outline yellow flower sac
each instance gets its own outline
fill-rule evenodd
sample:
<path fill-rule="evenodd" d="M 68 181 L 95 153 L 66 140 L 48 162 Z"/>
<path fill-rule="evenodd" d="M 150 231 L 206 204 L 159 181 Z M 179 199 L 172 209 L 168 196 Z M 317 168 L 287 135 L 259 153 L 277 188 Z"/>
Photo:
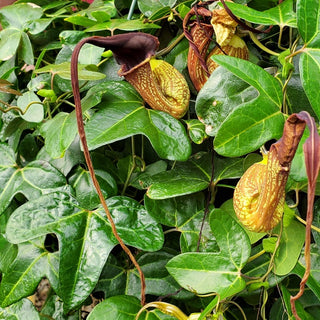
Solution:
<path fill-rule="evenodd" d="M 273 153 L 264 156 L 264 160 L 258 163 L 253 164 L 244 174 L 235 188 L 233 202 L 235 211 L 238 218 L 248 230 L 256 232 L 267 232 L 271 230 L 278 224 L 282 217 L 284 203 L 285 201 L 285 187 L 289 171 L 282 168 Z"/>
<path fill-rule="evenodd" d="M 182 117 L 187 112 L 189 104 L 190 94 L 188 85 L 181 73 L 168 63 L 164 61 L 152 58 L 148 58 L 138 65 L 126 72 L 124 72 L 120 68 L 119 75 L 124 77 L 137 90 L 144 100 L 153 109 L 163 111 L 168 113 L 177 119 Z"/>
<path fill-rule="evenodd" d="M 233 202 L 234 208 L 237 216 L 244 226 L 250 230 L 256 232 L 269 232 L 278 224 L 282 217 L 285 200 L 285 187 L 289 174 L 291 163 L 296 151 L 306 125 L 305 121 L 299 118 L 296 114 L 292 114 L 285 122 L 282 138 L 275 143 L 271 145 L 270 150 L 261 162 L 252 165 L 244 174 L 239 181 L 234 191 Z"/>
<path fill-rule="evenodd" d="M 231 18 L 228 13 L 224 8 L 220 9 L 216 9 L 212 10 L 212 16 L 211 23 L 213 27 L 215 35 L 216 35 L 216 41 L 221 47 L 224 46 L 228 45 L 235 33 L 238 23 Z M 232 2 L 233 1 L 227 0 L 228 2 Z"/>
<path fill-rule="evenodd" d="M 239 36 L 235 35 L 233 35 L 233 36 L 227 45 L 221 46 L 221 49 L 217 47 L 214 48 L 210 53 L 208 57 L 206 62 L 208 67 L 209 72 L 212 73 L 219 65 L 210 58 L 214 56 L 215 55 L 221 55 L 226 54 L 229 56 L 231 56 L 247 60 L 249 59 L 249 52 L 248 48 L 246 44 Z"/>

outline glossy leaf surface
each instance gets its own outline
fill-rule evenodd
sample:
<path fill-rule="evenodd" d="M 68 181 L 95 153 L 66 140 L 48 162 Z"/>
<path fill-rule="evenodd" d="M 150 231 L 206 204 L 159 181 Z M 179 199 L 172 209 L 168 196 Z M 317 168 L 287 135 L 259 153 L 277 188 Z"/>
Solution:
<path fill-rule="evenodd" d="M 40 320 L 39 314 L 35 308 L 30 300 L 26 299 L 23 299 L 18 302 L 6 308 L 0 308 L 0 319 L 3 320 L 25 320 L 26 314 L 28 315 L 28 320 Z"/>
<path fill-rule="evenodd" d="M 320 81 L 318 75 L 320 71 L 320 49 L 306 49 L 306 51 L 301 54 L 300 59 L 299 66 L 301 73 L 300 75 L 303 87 L 309 100 L 313 110 L 319 120 L 320 118 L 320 93 L 316 88 L 320 85 Z"/>
<path fill-rule="evenodd" d="M 0 288 L 0 299 L 2 307 L 6 307 L 16 302 L 25 297 L 32 295 L 35 291 L 40 281 L 43 277 L 47 277 L 51 283 L 51 286 L 57 290 L 57 282 L 54 276 L 51 275 L 57 274 L 58 270 L 59 260 L 57 255 L 50 253 L 42 248 L 36 247 L 42 243 L 38 241 L 34 243 L 27 242 L 19 245 L 18 248 L 18 254 L 16 258 L 12 263 L 7 271 L 3 275 Z"/>
<path fill-rule="evenodd" d="M 280 245 L 276 253 L 275 260 L 275 273 L 280 276 L 288 274 L 295 266 L 299 258 L 305 239 L 305 228 L 300 223 L 296 221 L 292 221 L 289 226 L 285 227 L 282 234 L 281 239 Z M 292 237 L 293 233 L 296 236 Z"/>
<path fill-rule="evenodd" d="M 278 25 L 282 27 L 287 26 L 296 27 L 296 17 L 293 6 L 293 0 L 285 0 L 276 7 L 260 12 L 262 11 L 255 10 L 249 7 L 235 3 L 227 3 L 227 5 L 236 16 L 244 19 L 247 21 L 254 23 L 268 25 Z"/>
<path fill-rule="evenodd" d="M 245 283 L 241 276 L 240 271 L 245 264 L 250 254 L 250 242 L 245 232 L 239 224 L 227 214 L 221 210 L 215 209 L 210 216 L 210 224 L 221 252 L 209 253 L 185 253 L 177 256 L 170 260 L 167 266 L 169 272 L 178 282 L 182 286 L 188 290 L 197 292 L 198 293 L 219 292 L 227 288 L 232 287 L 236 290 L 240 291 L 245 287 Z"/>
<path fill-rule="evenodd" d="M 236 108 L 240 105 L 257 97 L 257 91 L 246 82 L 242 80 L 229 71 L 227 71 L 223 68 L 217 68 L 209 78 L 197 96 L 196 103 L 196 110 L 198 118 L 206 125 L 206 133 L 211 136 L 215 136 L 217 133 L 219 128 L 228 115 Z"/>
<path fill-rule="evenodd" d="M 163 112 L 145 108 L 139 96 L 132 97 L 132 89 L 126 84 L 123 89 L 125 90 L 123 96 L 127 95 L 126 99 L 120 103 L 116 100 L 102 102 L 100 109 L 88 122 L 86 126 L 86 132 L 89 149 L 95 149 L 103 145 L 111 143 L 134 135 L 141 134 L 145 135 L 150 141 L 153 147 L 160 157 L 172 160 L 178 160 L 183 161 L 187 160 L 191 152 L 191 146 L 184 128 L 180 122 L 168 114 Z"/>
<path fill-rule="evenodd" d="M 146 208 L 150 214 L 158 222 L 166 226 L 173 227 L 176 231 L 181 233 L 180 240 L 181 252 L 189 252 L 196 251 L 199 237 L 200 230 L 204 214 L 204 210 L 205 204 L 203 195 L 199 193 L 191 195 L 183 196 L 161 200 L 155 200 L 145 197 L 145 204 Z M 207 218 L 203 227 L 199 250 L 208 252 L 217 251 L 218 247 Z"/>
<path fill-rule="evenodd" d="M 203 190 L 209 186 L 212 173 L 212 156 L 208 153 L 201 153 L 193 155 L 187 162 L 177 164 L 174 169 L 160 173 L 152 177 L 147 192 L 148 196 L 153 199 L 164 199 L 189 194 Z M 243 168 L 242 165 L 243 159 L 238 158 L 230 159 L 223 159 L 218 156 L 214 157 L 214 174 L 213 181 L 216 185 L 221 179 L 239 178 L 243 172 Z"/>
<path fill-rule="evenodd" d="M 265 142 L 273 138 L 279 138 L 282 134 L 284 119 L 282 112 L 281 114 L 282 95 L 281 89 L 277 80 L 261 68 L 248 61 L 227 56 L 217 56 L 213 59 L 221 65 L 254 87 L 259 92 L 259 96 L 255 99 L 242 104 L 231 113 L 222 124 L 214 141 L 215 150 L 220 154 L 226 156 L 239 156 L 258 149 Z"/>
<path fill-rule="evenodd" d="M 19 193 L 23 194 L 26 198 L 30 200 L 38 198 L 40 195 L 57 190 L 66 188 L 66 179 L 61 173 L 47 162 L 41 161 L 34 161 L 22 168 L 20 168 L 16 165 L 14 152 L 10 148 L 1 143 L 0 148 L 1 152 L 0 159 L 0 175 L 2 183 L 2 187 L 0 190 L 0 213 L 2 213 L 10 203 L 14 196 Z"/>
<path fill-rule="evenodd" d="M 92 290 L 97 282 L 101 271 L 112 248 L 117 244 L 103 210 L 89 211 L 80 208 L 74 199 L 64 193 L 54 193 L 43 196 L 36 200 L 27 202 L 13 213 L 8 223 L 7 236 L 11 242 L 17 243 L 50 233 L 55 233 L 59 240 L 60 256 L 59 283 L 65 310 L 69 310 L 80 304 Z M 108 205 L 117 227 L 120 236 L 127 244 L 146 250 L 154 251 L 160 249 L 163 243 L 163 237 L 162 230 L 148 214 L 142 206 L 132 199 L 124 197 L 115 197 L 108 200 Z"/>
<path fill-rule="evenodd" d="M 319 0 L 317 0 L 310 2 L 306 0 L 298 0 L 297 3 L 297 26 L 300 34 L 304 42 L 308 47 L 319 48 L 320 42 L 319 24 L 320 8 Z"/>

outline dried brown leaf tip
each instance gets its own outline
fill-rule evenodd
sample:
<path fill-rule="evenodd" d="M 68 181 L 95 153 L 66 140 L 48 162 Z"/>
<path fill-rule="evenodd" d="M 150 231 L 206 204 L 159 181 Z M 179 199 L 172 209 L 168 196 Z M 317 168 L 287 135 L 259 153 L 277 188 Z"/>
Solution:
<path fill-rule="evenodd" d="M 76 70 L 78 53 L 82 46 L 86 43 L 90 43 L 112 51 L 116 60 L 120 65 L 119 75 L 124 77 L 127 81 L 131 83 L 140 94 L 144 100 L 151 108 L 169 113 L 176 118 L 181 118 L 188 110 L 190 95 L 188 84 L 182 75 L 172 66 L 164 61 L 153 58 L 159 45 L 158 39 L 151 35 L 138 32 L 134 33 L 123 34 L 107 37 L 99 37 L 97 36 L 84 39 L 77 45 L 74 51 L 72 63 L 72 70 Z M 78 81 L 77 75 L 74 72 L 73 83 Z"/>
<path fill-rule="evenodd" d="M 200 2 L 189 11 L 184 20 L 183 26 L 185 35 L 189 42 L 188 65 L 188 69 L 190 78 L 193 83 L 196 90 L 200 91 L 210 75 L 218 66 L 211 58 L 213 55 L 224 54 L 248 60 L 249 56 L 249 51 L 245 43 L 240 37 L 236 35 L 236 28 L 238 24 L 229 14 L 224 8 L 215 9 L 211 11 L 206 8 L 206 2 Z M 208 52 L 210 44 L 213 40 L 213 34 L 215 38 L 216 45 L 211 52 Z"/>

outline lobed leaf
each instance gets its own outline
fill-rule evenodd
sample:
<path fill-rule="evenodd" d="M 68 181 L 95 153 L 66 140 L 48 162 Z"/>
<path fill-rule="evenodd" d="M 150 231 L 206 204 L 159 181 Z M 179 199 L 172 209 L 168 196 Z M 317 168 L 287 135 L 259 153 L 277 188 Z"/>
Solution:
<path fill-rule="evenodd" d="M 63 299 L 65 311 L 70 311 L 84 301 L 96 285 L 102 269 L 110 252 L 117 243 L 114 237 L 109 223 L 103 210 L 88 211 L 79 207 L 76 201 L 66 193 L 51 193 L 28 202 L 18 208 L 11 216 L 8 222 L 6 235 L 11 243 L 20 243 L 50 233 L 55 233 L 59 240 L 60 255 L 59 278 L 59 295 Z M 163 233 L 161 227 L 150 217 L 145 209 L 139 203 L 132 199 L 118 196 L 108 199 L 107 203 L 116 225 L 119 235 L 126 244 L 144 250 L 155 251 L 160 249 L 163 244 Z"/>

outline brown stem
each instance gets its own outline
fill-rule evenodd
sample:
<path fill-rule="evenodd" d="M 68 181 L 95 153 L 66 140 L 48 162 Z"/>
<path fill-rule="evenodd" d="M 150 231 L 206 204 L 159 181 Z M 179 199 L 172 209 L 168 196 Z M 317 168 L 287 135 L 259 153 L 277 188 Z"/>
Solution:
<path fill-rule="evenodd" d="M 306 265 L 305 269 L 305 273 L 300 283 L 300 290 L 295 296 L 291 296 L 290 299 L 291 306 L 294 317 L 298 320 L 301 320 L 297 313 L 295 305 L 295 301 L 301 297 L 304 292 L 306 282 L 307 283 L 311 268 L 311 256 L 310 252 L 311 236 L 311 229 L 313 217 L 314 201 L 317 178 L 319 173 L 320 165 L 320 138 L 318 133 L 316 124 L 314 120 L 307 112 L 304 111 L 297 114 L 297 117 L 303 121 L 308 125 L 310 132 L 310 136 L 306 141 L 303 147 L 305 159 L 306 168 L 308 179 L 308 203 L 306 223 L 305 257 L 305 261 Z"/>
<path fill-rule="evenodd" d="M 85 158 L 89 171 L 92 180 L 98 195 L 101 203 L 106 213 L 107 218 L 111 226 L 113 234 L 119 243 L 122 248 L 127 254 L 139 273 L 141 281 L 141 304 L 144 305 L 145 303 L 145 288 L 146 288 L 144 275 L 138 263 L 133 255 L 129 249 L 124 243 L 118 233 L 114 222 L 105 200 L 103 195 L 98 181 L 95 174 L 87 143 L 84 126 L 79 88 L 78 77 L 78 59 L 79 53 L 83 45 L 90 42 L 90 38 L 87 38 L 80 41 L 75 48 L 72 55 L 71 64 L 71 73 L 72 85 L 74 96 L 76 114 L 78 129 L 78 131 L 83 148 Z"/>

